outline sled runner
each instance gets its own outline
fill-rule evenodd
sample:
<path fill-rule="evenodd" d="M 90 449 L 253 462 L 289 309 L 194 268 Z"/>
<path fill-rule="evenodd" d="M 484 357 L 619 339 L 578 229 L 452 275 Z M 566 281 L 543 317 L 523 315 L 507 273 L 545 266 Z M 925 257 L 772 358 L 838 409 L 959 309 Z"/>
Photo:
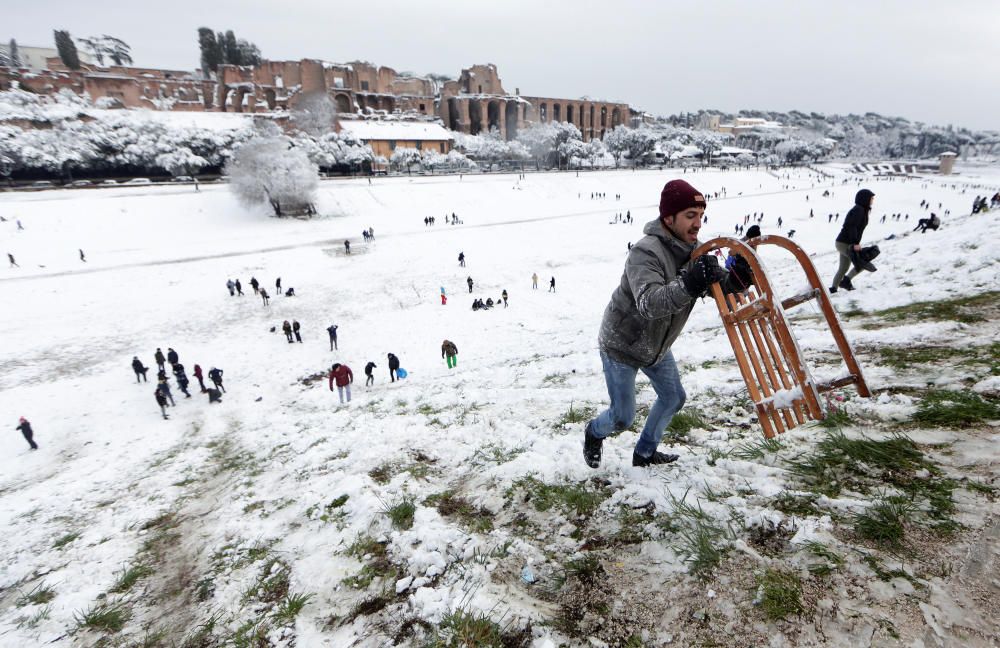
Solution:
<path fill-rule="evenodd" d="M 725 247 L 747 260 L 754 274 L 755 284 L 743 293 L 725 295 L 717 282 L 711 288 L 741 372 L 767 439 L 794 428 L 810 420 L 822 420 L 825 416 L 820 403 L 820 394 L 853 384 L 861 397 L 871 396 L 862 371 L 844 334 L 828 293 L 806 253 L 786 237 L 767 235 L 746 242 L 730 237 L 715 238 L 698 247 L 692 254 L 692 259 Z M 848 369 L 849 374 L 818 384 L 805 364 L 797 342 L 788 327 L 785 311 L 814 299 L 817 301 Z M 760 245 L 776 245 L 792 253 L 800 264 L 809 282 L 809 289 L 783 300 L 778 300 L 755 250 Z"/>

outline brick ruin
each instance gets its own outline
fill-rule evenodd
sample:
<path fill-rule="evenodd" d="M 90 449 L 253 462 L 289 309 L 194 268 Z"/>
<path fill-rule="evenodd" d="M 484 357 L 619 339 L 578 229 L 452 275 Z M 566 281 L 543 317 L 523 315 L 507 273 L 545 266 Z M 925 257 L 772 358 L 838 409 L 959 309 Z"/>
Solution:
<path fill-rule="evenodd" d="M 290 110 L 300 98 L 317 93 L 329 94 L 339 114 L 408 113 L 441 120 L 448 129 L 473 135 L 496 129 L 502 138 L 510 140 L 528 123 L 569 122 L 580 128 L 584 141 L 603 137 L 607 131 L 621 124 L 634 125 L 641 114 L 623 103 L 580 99 L 564 99 L 511 94 L 504 89 L 494 64 L 477 65 L 464 69 L 457 80 L 440 83 L 427 78 L 401 75 L 391 68 L 358 61 L 340 64 L 311 59 L 296 61 L 264 61 L 257 66 L 220 65 L 214 79 L 206 79 L 196 72 L 119 66 L 101 67 L 87 64 L 77 71 L 66 68 L 58 58 L 50 58 L 47 71 L 40 72 L 0 67 L 0 90 L 9 89 L 13 84 L 41 94 L 52 94 L 66 88 L 80 95 L 87 93 L 94 101 L 105 96 L 121 107 L 192 111 L 212 111 L 248 113 Z"/>

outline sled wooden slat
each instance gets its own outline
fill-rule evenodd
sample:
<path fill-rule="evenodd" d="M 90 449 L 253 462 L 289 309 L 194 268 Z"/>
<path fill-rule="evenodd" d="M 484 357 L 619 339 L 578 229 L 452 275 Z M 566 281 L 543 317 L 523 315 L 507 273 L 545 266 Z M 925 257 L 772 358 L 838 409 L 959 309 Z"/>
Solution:
<path fill-rule="evenodd" d="M 824 419 L 819 394 L 853 384 L 861 397 L 871 396 L 851 346 L 844 333 L 827 291 L 807 254 L 789 239 L 778 236 L 764 236 L 745 241 L 727 237 L 716 238 L 700 246 L 691 255 L 695 257 L 725 248 L 747 260 L 754 274 L 755 284 L 741 294 L 723 295 L 720 284 L 713 284 L 711 289 L 739 368 L 755 408 L 765 436 L 770 438 L 812 420 Z M 848 370 L 848 375 L 824 382 L 815 381 L 804 361 L 797 342 L 788 325 L 785 310 L 816 299 Z M 792 253 L 808 280 L 810 288 L 783 300 L 777 297 L 756 251 L 757 247 L 768 244 L 776 245 Z"/>

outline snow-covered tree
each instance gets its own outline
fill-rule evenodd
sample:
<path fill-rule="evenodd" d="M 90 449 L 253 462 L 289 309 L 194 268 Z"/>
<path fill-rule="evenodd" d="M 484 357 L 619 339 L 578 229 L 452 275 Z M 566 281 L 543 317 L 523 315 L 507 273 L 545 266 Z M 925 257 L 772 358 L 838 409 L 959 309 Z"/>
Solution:
<path fill-rule="evenodd" d="M 607 150 L 615 158 L 615 166 L 619 168 L 621 159 L 628 150 L 628 134 L 631 129 L 624 125 L 620 125 L 615 127 L 610 131 L 606 133 L 603 139 L 603 143 Z"/>
<path fill-rule="evenodd" d="M 414 148 L 404 147 L 397 147 L 392 154 L 389 161 L 392 166 L 398 169 L 406 169 L 408 172 L 412 164 L 419 164 L 422 160 L 421 152 Z"/>
<path fill-rule="evenodd" d="M 318 168 L 301 149 L 295 147 L 288 137 L 259 137 L 251 140 L 240 147 L 226 165 L 226 173 L 230 179 L 230 187 L 242 204 L 251 205 L 268 202 L 278 217 L 311 212 L 314 195 L 318 185 Z"/>
<path fill-rule="evenodd" d="M 321 91 L 311 93 L 298 99 L 291 112 L 291 122 L 296 129 L 315 137 L 320 137 L 329 132 L 333 129 L 336 116 L 336 106 L 327 93 Z"/>
<path fill-rule="evenodd" d="M 197 173 L 198 170 L 208 165 L 208 162 L 202 157 L 193 153 L 189 148 L 183 146 L 157 156 L 155 164 L 168 172 L 173 176 L 190 175 Z"/>
<path fill-rule="evenodd" d="M 198 38 L 200 53 L 200 59 L 202 71 L 206 76 L 211 72 L 217 71 L 217 67 L 222 61 L 220 46 L 212 29 L 207 27 L 200 27 L 198 30 Z"/>
<path fill-rule="evenodd" d="M 626 134 L 625 141 L 629 156 L 634 166 L 641 166 L 646 164 L 648 156 L 652 154 L 656 147 L 657 139 L 655 135 L 650 131 L 644 128 L 630 129 Z"/>

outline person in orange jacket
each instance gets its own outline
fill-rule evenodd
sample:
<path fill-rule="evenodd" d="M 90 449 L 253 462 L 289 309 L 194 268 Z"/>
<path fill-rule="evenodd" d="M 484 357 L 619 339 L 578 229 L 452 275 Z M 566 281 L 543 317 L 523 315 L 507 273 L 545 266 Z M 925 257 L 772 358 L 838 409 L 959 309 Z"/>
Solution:
<path fill-rule="evenodd" d="M 350 402 L 351 398 L 351 393 L 350 386 L 353 382 L 353 374 L 351 370 L 346 364 L 336 363 L 332 365 L 329 377 L 329 385 L 330 391 L 333 391 L 334 384 L 336 384 L 339 398 L 341 404 L 345 403 L 345 391 L 346 393 L 346 402 Z"/>

